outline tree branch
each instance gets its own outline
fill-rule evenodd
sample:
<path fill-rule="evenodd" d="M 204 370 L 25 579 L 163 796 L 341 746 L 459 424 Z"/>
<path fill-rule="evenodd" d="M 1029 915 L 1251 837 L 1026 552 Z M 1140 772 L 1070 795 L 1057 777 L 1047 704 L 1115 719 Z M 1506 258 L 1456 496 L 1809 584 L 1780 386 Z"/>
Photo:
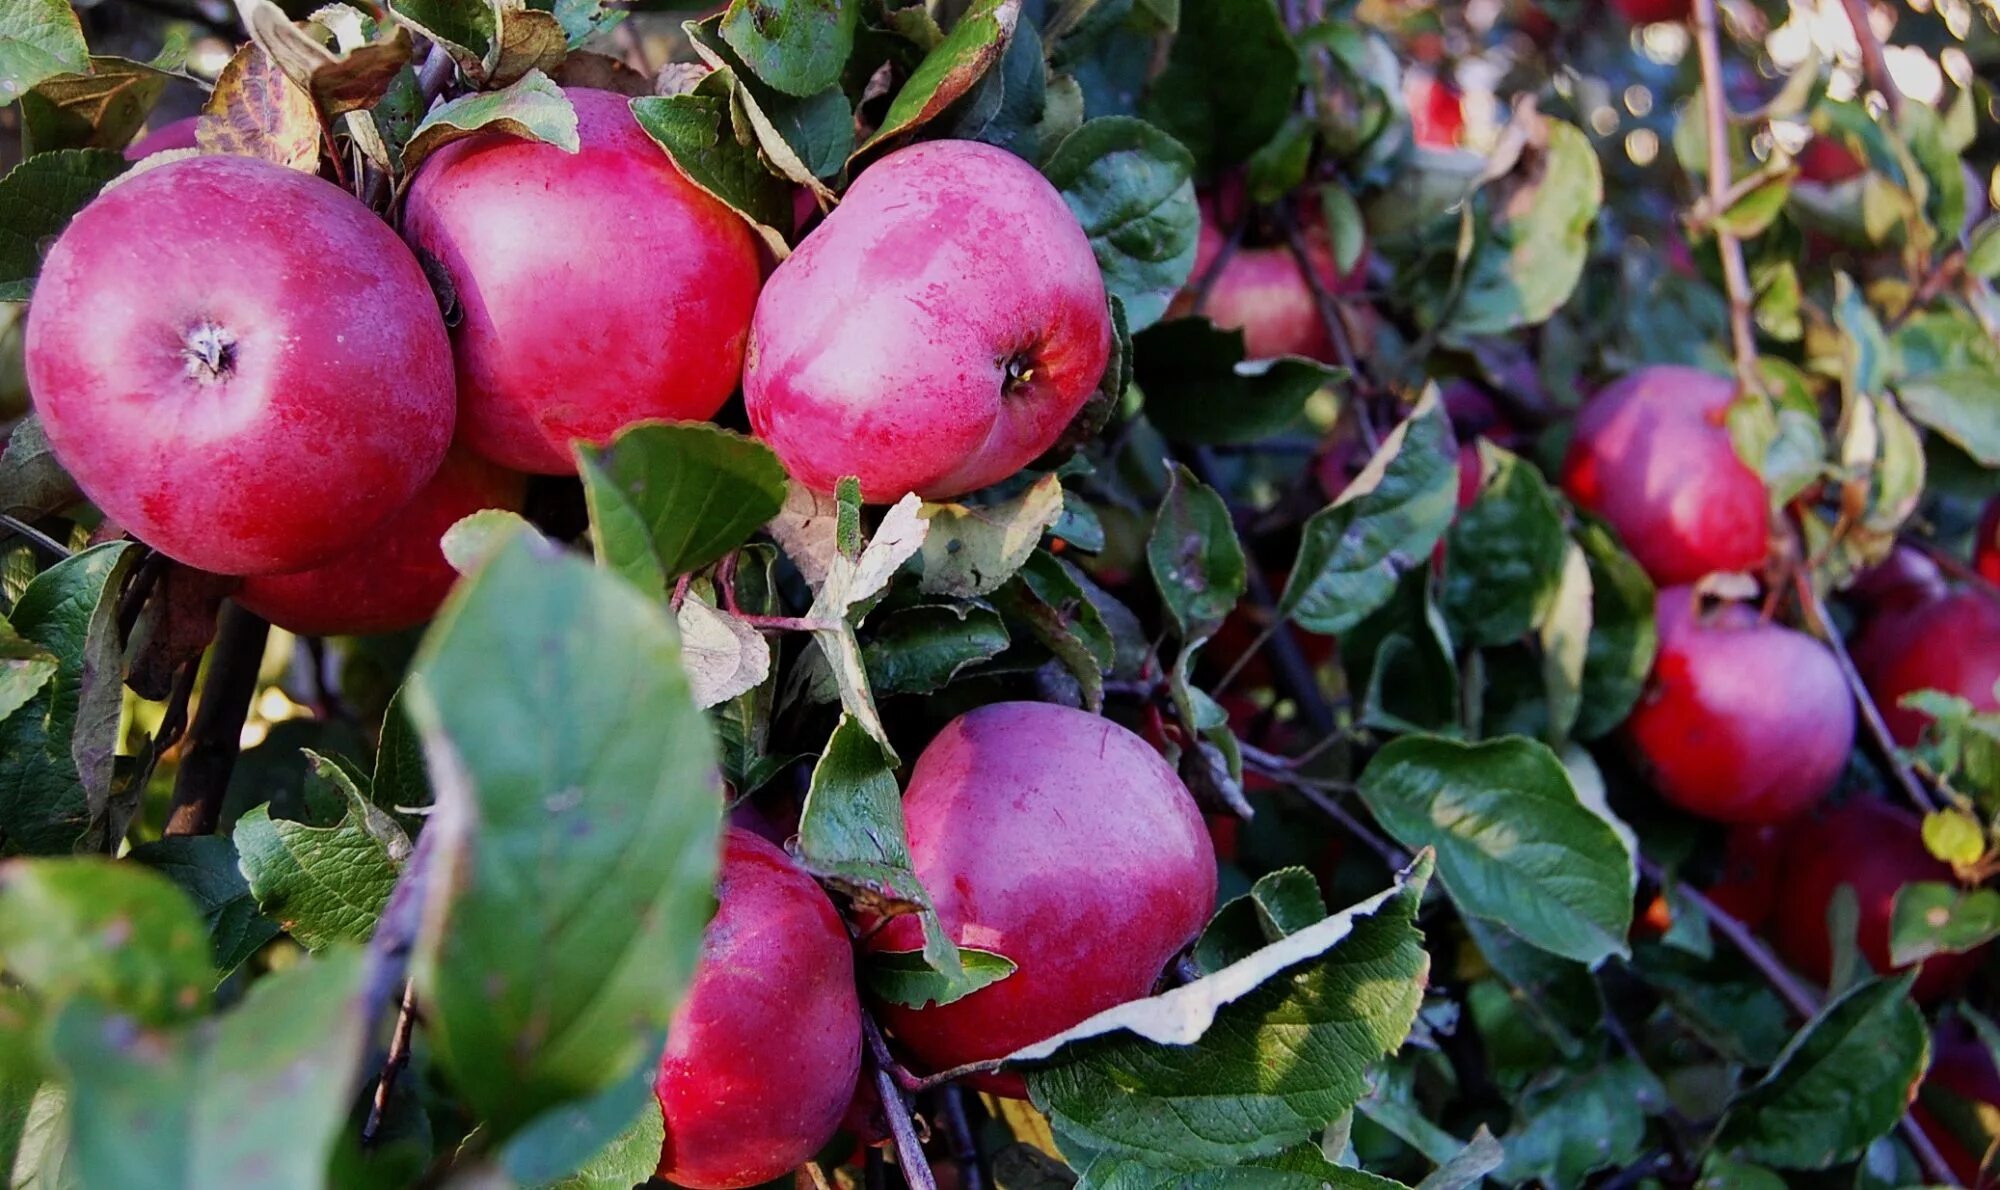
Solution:
<path fill-rule="evenodd" d="M 240 747 L 241 732 L 256 690 L 269 624 L 232 601 L 224 602 L 202 692 L 189 735 L 189 746 L 180 763 L 164 834 L 169 836 L 210 834 L 215 831 Z"/>
<path fill-rule="evenodd" d="M 1334 346 L 1337 358 L 1348 374 L 1346 382 L 1364 444 L 1372 454 L 1379 446 L 1379 438 L 1367 406 L 1372 383 L 1359 359 L 1338 308 L 1338 304 L 1313 266 L 1303 232 L 1290 209 L 1281 209 L 1279 215 L 1289 248 L 1311 294 L 1325 331 Z"/>
<path fill-rule="evenodd" d="M 1870 86 L 1882 96 L 1892 118 L 1900 119 L 1903 97 L 1888 68 L 1884 45 L 1873 29 L 1869 0 L 1841 0 L 1846 12 L 1862 56 L 1865 75 Z"/>
<path fill-rule="evenodd" d="M 0 514 L 0 525 L 58 561 L 72 557 L 72 552 L 66 546 L 25 521 L 10 515 Z"/>
<path fill-rule="evenodd" d="M 898 1157 L 898 1165 L 910 1190 L 937 1190 L 937 1185 L 916 1133 L 908 1102 L 891 1071 L 895 1064 L 879 1028 L 868 1014 L 863 1013 L 864 1032 L 872 1061 L 874 1082 L 887 1118 Z"/>
<path fill-rule="evenodd" d="M 1722 226 L 1731 187 L 1731 165 L 1729 147 L 1729 113 L 1722 75 L 1717 0 L 1693 0 L 1694 29 L 1699 52 L 1706 122 L 1708 167 L 1707 194 L 1727 290 L 1735 365 L 1739 386 L 1745 391 L 1763 391 L 1758 372 L 1750 285 L 1739 240 Z"/>

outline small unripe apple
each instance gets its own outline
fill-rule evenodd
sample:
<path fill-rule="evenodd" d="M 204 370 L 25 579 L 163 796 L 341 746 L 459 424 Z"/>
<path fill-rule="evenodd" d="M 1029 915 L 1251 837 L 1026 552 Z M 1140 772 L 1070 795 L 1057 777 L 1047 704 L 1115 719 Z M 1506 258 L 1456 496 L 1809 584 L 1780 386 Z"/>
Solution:
<path fill-rule="evenodd" d="M 1834 786 L 1853 744 L 1855 705 L 1832 653 L 1824 644 L 1801 632 L 1762 620 L 1753 606 L 1732 603 L 1701 610 L 1692 587 L 1670 587 L 1657 594 L 1658 651 L 1652 676 L 1626 724 L 1632 743 L 1660 794 L 1683 810 L 1724 823 L 1763 824 L 1781 822 L 1814 804 Z"/>
<path fill-rule="evenodd" d="M 240 604 L 279 627 L 305 636 L 354 635 L 399 631 L 427 621 L 433 616 L 458 577 L 441 550 L 440 538 L 457 521 L 483 509 L 519 510 L 525 494 L 525 477 L 456 449 L 411 501 L 388 518 L 359 545 L 323 565 L 307 571 L 248 577 L 233 596 Z"/>
<path fill-rule="evenodd" d="M 1798 181 L 1825 186 L 1835 185 L 1861 175 L 1867 169 L 1862 161 L 1837 139 L 1824 134 L 1816 134 L 1806 143 L 1796 158 Z"/>
<path fill-rule="evenodd" d="M 196 130 L 199 117 L 185 117 L 147 131 L 122 152 L 128 161 L 137 161 L 159 152 L 197 148 Z"/>
<path fill-rule="evenodd" d="M 1781 955 L 1803 974 L 1823 984 L 1830 977 L 1832 953 L 1826 910 L 1837 888 L 1846 883 L 1854 888 L 1859 912 L 1856 941 L 1862 958 L 1878 973 L 1890 972 L 1890 931 L 1894 898 L 1901 887 L 1912 882 L 1953 882 L 1951 867 L 1931 855 L 1923 842 L 1918 816 L 1874 797 L 1859 797 L 1803 822 L 1789 834 L 1785 867 L 1769 931 Z M 1979 951 L 1962 954 L 1940 954 L 1926 961 L 1912 994 L 1921 1002 L 1935 1001 L 1960 985 L 1979 961 Z"/>
<path fill-rule="evenodd" d="M 891 502 L 910 492 L 939 501 L 1004 480 L 1055 444 L 1099 383 L 1109 356 L 1112 334 L 1104 283 L 1087 237 L 1060 194 L 1031 164 L 1001 149 L 971 141 L 943 140 L 903 148 L 868 167 L 829 216 L 772 275 L 756 307 L 744 377 L 746 406 L 755 431 L 780 456 L 793 480 L 829 493 L 843 476 L 858 476 L 865 501 Z"/>
<path fill-rule="evenodd" d="M 761 1184 L 800 1166 L 833 1138 L 855 1093 L 861 1062 L 862 1025 L 849 936 L 826 894 L 777 847 L 748 832 L 729 827 L 717 887 L 718 908 L 707 930 L 694 978 L 672 1019 L 655 1087 L 667 1130 L 657 1175 L 692 1190 L 732 1190 Z"/>
<path fill-rule="evenodd" d="M 1986 504 L 1976 530 L 1973 562 L 1978 573 L 1990 582 L 2000 584 L 2000 498 L 1995 498 Z"/>
<path fill-rule="evenodd" d="M 1867 619 L 1852 649 L 1854 661 L 1897 743 L 1906 747 L 1917 743 L 1930 716 L 1900 705 L 1903 696 L 1919 690 L 1937 690 L 1966 699 L 1979 711 L 2000 710 L 1994 687 L 2000 680 L 2000 603 L 1984 591 L 1962 588 L 1914 604 L 1887 609 Z"/>
<path fill-rule="evenodd" d="M 1220 328 L 1244 332 L 1246 359 L 1265 359 L 1290 355 L 1332 362 L 1337 354 L 1304 271 L 1287 240 L 1253 236 L 1248 233 L 1216 268 L 1228 242 L 1228 228 L 1241 218 L 1248 201 L 1240 184 L 1226 184 L 1200 196 L 1200 222 L 1195 263 L 1187 286 L 1168 308 L 1169 318 L 1194 315 L 1196 295 L 1206 286 L 1199 313 Z M 1320 214 L 1308 208 L 1301 217 L 1300 228 L 1313 273 L 1330 294 L 1347 293 L 1358 287 L 1364 277 L 1360 264 L 1344 276 L 1339 269 Z"/>
<path fill-rule="evenodd" d="M 1006 1055 L 1115 1005 L 1148 995 L 1173 957 L 1197 936 L 1214 907 L 1218 874 L 1211 842 L 1194 800 L 1170 766 L 1138 736 L 1107 719 L 1052 704 L 1017 702 L 987 705 L 949 723 L 917 759 L 903 806 L 915 871 L 934 900 L 941 921 L 959 945 L 997 952 L 1018 964 L 1011 976 L 947 1005 L 916 1009 L 885 1005 L 884 1017 L 900 1043 L 927 1070 L 941 1070 Z M 909 951 L 922 947 L 921 926 L 913 917 L 896 917 L 869 939 L 873 951 Z M 1018 1078 L 988 1083 L 1002 1093 L 1020 1094 Z"/>
<path fill-rule="evenodd" d="M 28 315 L 25 355 L 30 389 L 55 453 L 94 504 L 133 535 L 178 561 L 222 575 L 272 573 L 315 567 L 360 542 L 429 480 L 444 456 L 455 419 L 450 346 L 432 291 L 412 254 L 364 204 L 317 177 L 246 157 L 198 156 L 163 164 L 110 187 L 78 214 L 48 253 Z"/>
<path fill-rule="evenodd" d="M 1726 411 L 1736 395 L 1732 379 L 1685 366 L 1655 365 L 1633 372 L 1599 392 L 1582 410 L 1562 470 L 1562 484 L 1576 504 L 1606 519 L 1656 584 L 1688 584 L 1710 573 L 1755 570 L 1766 558 L 1769 530 L 1769 498 L 1763 481 L 1736 455 L 1726 425 Z"/>
<path fill-rule="evenodd" d="M 1635 25 L 1687 21 L 1692 15 L 1692 0 L 1612 0 L 1614 8 L 1629 22 Z"/>
<path fill-rule="evenodd" d="M 696 420 L 712 417 L 735 388 L 761 276 L 756 239 L 740 217 L 685 179 L 632 117 L 626 96 L 573 86 L 564 91 L 576 110 L 580 152 L 491 132 L 454 142 L 424 160 L 411 184 L 403 224 L 407 239 L 441 265 L 453 286 L 462 319 L 453 332 L 459 371 L 461 439 L 476 452 L 515 470 L 553 474 L 573 473 L 572 439 L 603 444 L 628 424 L 647 419 Z"/>

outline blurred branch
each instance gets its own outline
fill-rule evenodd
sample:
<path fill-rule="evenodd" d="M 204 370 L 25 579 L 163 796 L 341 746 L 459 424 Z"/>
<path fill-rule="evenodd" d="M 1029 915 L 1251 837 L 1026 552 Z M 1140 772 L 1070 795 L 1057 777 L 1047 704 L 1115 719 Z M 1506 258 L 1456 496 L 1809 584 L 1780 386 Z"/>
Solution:
<path fill-rule="evenodd" d="M 953 1085 L 940 1089 L 941 1115 L 949 1138 L 954 1158 L 960 1169 L 960 1183 L 962 1190 L 987 1190 L 982 1155 L 966 1109 L 964 1090 Z"/>
<path fill-rule="evenodd" d="M 26 522 L 11 515 L 0 514 L 0 526 L 29 542 L 32 546 L 41 550 L 59 561 L 72 556 L 72 552 L 64 545 Z"/>
<path fill-rule="evenodd" d="M 388 1054 L 371 1100 L 370 1109 L 360 1135 L 360 1140 L 364 1149 L 372 1147 L 378 1138 L 389 1100 L 398 1077 L 408 1062 L 416 1010 L 414 984 L 406 981 L 398 1018 Z"/>
<path fill-rule="evenodd" d="M 1727 291 L 1735 366 L 1739 386 L 1745 391 L 1763 391 L 1758 372 L 1750 286 L 1740 241 L 1720 223 L 1728 208 L 1731 185 L 1731 161 L 1729 147 L 1729 111 L 1723 81 L 1716 0 L 1693 0 L 1694 30 L 1699 52 L 1706 124 L 1708 168 L 1707 189 L 1713 231 L 1717 239 Z"/>
<path fill-rule="evenodd" d="M 1869 86 L 1882 96 L 1892 118 L 1900 119 L 1903 97 L 1889 70 L 1883 44 L 1872 27 L 1870 0 L 1842 0 L 1862 57 L 1864 70 Z"/>
<path fill-rule="evenodd" d="M 242 731 L 257 685 L 269 624 L 232 601 L 224 602 L 202 692 L 189 735 L 189 747 L 181 760 L 164 833 L 169 836 L 211 834 L 215 831 L 239 751 Z"/>
<path fill-rule="evenodd" d="M 1379 447 L 1379 438 L 1368 408 L 1368 396 L 1372 394 L 1373 384 L 1359 359 L 1338 308 L 1338 303 L 1313 266 L 1303 232 L 1289 207 L 1281 207 L 1279 215 L 1289 248 L 1311 294 L 1326 333 L 1333 344 L 1340 364 L 1348 373 L 1345 383 L 1352 398 L 1352 405 L 1364 444 L 1371 454 Z"/>
<path fill-rule="evenodd" d="M 1818 998 L 1787 969 L 1742 920 L 1727 912 L 1691 884 L 1677 881 L 1676 892 L 1702 911 L 1712 926 L 1735 946 L 1797 1015 L 1811 1021 L 1821 1008 Z M 1906 1113 L 1897 1126 L 1931 1183 L 1939 1185 L 1956 1185 L 1955 1176 L 1922 1126 Z M 1642 855 L 1637 858 L 1641 870 L 1649 880 L 1664 890 L 1669 877 L 1657 863 Z M 1696 0 L 1706 4 L 1712 0 Z"/>

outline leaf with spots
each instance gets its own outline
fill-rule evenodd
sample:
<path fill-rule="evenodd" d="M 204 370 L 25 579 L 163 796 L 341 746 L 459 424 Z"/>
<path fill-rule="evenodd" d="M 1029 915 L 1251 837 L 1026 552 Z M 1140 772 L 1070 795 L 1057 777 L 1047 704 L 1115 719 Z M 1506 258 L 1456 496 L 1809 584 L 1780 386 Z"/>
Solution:
<path fill-rule="evenodd" d="M 318 171 L 323 127 L 309 91 L 290 78 L 262 47 L 253 42 L 244 45 L 223 69 L 197 121 L 197 143 L 204 152 L 248 156 L 312 174 Z"/>
<path fill-rule="evenodd" d="M 1013 498 L 995 504 L 924 504 L 922 515 L 931 524 L 920 555 L 923 571 L 920 586 L 923 593 L 966 598 L 984 596 L 998 589 L 1024 563 L 1062 511 L 1064 494 L 1057 476 L 1050 473 Z"/>
<path fill-rule="evenodd" d="M 165 877 L 142 866 L 94 857 L 22 860 L 0 868 L 0 967 L 51 1006 L 85 997 L 151 1026 L 194 1018 L 207 1008 L 216 978 L 206 929 L 189 901 Z"/>
<path fill-rule="evenodd" d="M 1156 587 L 1183 641 L 1198 642 L 1213 634 L 1241 597 L 1247 579 L 1246 562 L 1228 509 L 1221 497 L 1184 467 L 1177 465 L 1170 474 L 1168 488 L 1147 543 L 1146 554 Z"/>

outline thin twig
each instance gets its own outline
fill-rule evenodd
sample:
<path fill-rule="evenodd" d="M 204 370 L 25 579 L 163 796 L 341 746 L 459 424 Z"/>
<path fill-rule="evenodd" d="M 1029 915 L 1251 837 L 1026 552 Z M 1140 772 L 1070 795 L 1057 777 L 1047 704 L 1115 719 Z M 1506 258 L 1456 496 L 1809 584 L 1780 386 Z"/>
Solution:
<path fill-rule="evenodd" d="M 940 1090 L 938 1097 L 941 1102 L 941 1113 L 954 1156 L 960 1171 L 960 1184 L 963 1190 L 987 1190 L 982 1157 L 975 1132 L 971 1127 L 965 1104 L 965 1093 L 962 1088 L 951 1086 Z"/>
<path fill-rule="evenodd" d="M 264 620 L 229 600 L 223 604 L 202 695 L 191 726 L 189 746 L 180 763 L 164 834 L 169 836 L 210 834 L 215 831 L 240 748 L 242 729 L 256 691 L 269 625 Z"/>
<path fill-rule="evenodd" d="M 1758 372 L 1750 287 L 1740 241 L 1722 225 L 1730 193 L 1729 111 L 1723 82 L 1716 0 L 1693 0 L 1693 15 L 1700 60 L 1707 133 L 1708 178 L 1707 185 L 1711 219 L 1722 262 L 1730 314 L 1731 332 L 1738 383 L 1744 391 L 1763 391 Z"/>
<path fill-rule="evenodd" d="M 910 1190 L 937 1190 L 937 1185 L 916 1133 L 908 1102 L 893 1073 L 886 1043 L 873 1019 L 863 1014 L 864 1031 L 873 1061 L 875 1085 L 883 1106 L 897 1153 L 899 1167 Z"/>
<path fill-rule="evenodd" d="M 73 552 L 66 546 L 24 521 L 11 515 L 0 514 L 0 525 L 59 561 L 71 557 Z"/>
<path fill-rule="evenodd" d="M 1367 406 L 1367 395 L 1373 386 L 1356 352 L 1338 308 L 1338 302 L 1328 289 L 1314 266 L 1301 228 L 1289 209 L 1280 209 L 1279 216 L 1289 248 L 1311 294 L 1325 331 L 1333 345 L 1340 364 L 1347 372 L 1346 384 L 1352 397 L 1357 424 L 1365 446 L 1372 454 L 1379 446 L 1380 440 Z"/>
<path fill-rule="evenodd" d="M 121 640 L 129 638 L 145 602 L 164 574 L 174 563 L 164 555 L 149 550 L 134 572 L 124 592 L 120 595 L 116 612 Z"/>
<path fill-rule="evenodd" d="M 398 1018 L 386 1061 L 378 1078 L 369 1113 L 359 1136 L 364 1149 L 376 1144 L 396 1081 L 409 1059 L 416 1009 L 414 984 L 406 981 Z"/>
<path fill-rule="evenodd" d="M 1831 652 L 1854 699 L 1861 719 L 1884 767 L 1888 769 L 1904 794 L 1921 812 L 1930 813 L 1937 811 L 1937 803 L 1901 755 L 1882 714 L 1831 619 L 1823 599 L 1806 574 L 1801 572 L 1795 576 L 1795 588 L 1811 622 L 1810 626 Z"/>
<path fill-rule="evenodd" d="M 1869 0 L 1842 0 L 1862 56 L 1864 72 L 1870 86 L 1881 95 L 1892 118 L 1900 119 L 1903 97 L 1889 70 L 1884 47 L 1872 26 Z"/>

